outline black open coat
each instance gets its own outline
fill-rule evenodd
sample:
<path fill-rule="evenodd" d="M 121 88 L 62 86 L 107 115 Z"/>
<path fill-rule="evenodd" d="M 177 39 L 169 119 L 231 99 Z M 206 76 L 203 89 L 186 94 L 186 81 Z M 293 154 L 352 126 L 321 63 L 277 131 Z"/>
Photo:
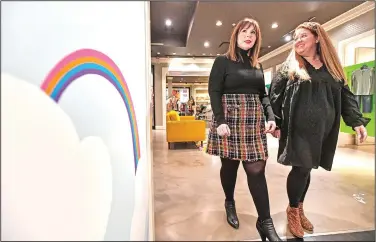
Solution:
<path fill-rule="evenodd" d="M 320 166 L 327 170 L 331 171 L 339 133 L 341 115 L 346 125 L 354 128 L 361 125 L 365 126 L 369 123 L 370 119 L 363 117 L 353 93 L 349 89 L 349 87 L 342 82 L 335 81 L 325 66 L 317 70 L 306 61 L 308 73 L 312 79 L 308 81 L 300 80 L 289 80 L 285 65 L 280 69 L 271 84 L 269 95 L 272 108 L 275 115 L 277 126 L 281 131 L 281 136 L 279 141 L 278 162 L 282 164 L 316 169 Z"/>

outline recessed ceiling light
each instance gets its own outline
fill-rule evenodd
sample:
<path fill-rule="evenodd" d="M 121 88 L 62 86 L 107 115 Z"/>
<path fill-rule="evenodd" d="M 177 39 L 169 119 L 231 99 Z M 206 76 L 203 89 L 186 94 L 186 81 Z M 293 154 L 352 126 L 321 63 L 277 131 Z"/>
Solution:
<path fill-rule="evenodd" d="M 278 27 L 278 24 L 277 23 L 273 23 L 271 27 L 273 28 L 273 29 Z"/>
<path fill-rule="evenodd" d="M 271 48 L 270 44 L 268 47 L 269 48 Z"/>
<path fill-rule="evenodd" d="M 170 19 L 166 19 L 165 24 L 167 26 L 171 26 L 172 25 L 172 21 Z"/>
<path fill-rule="evenodd" d="M 284 41 L 288 41 L 287 42 L 291 40 L 291 35 L 286 35 L 284 39 L 286 40 Z"/>
<path fill-rule="evenodd" d="M 192 55 L 189 53 L 187 53 L 187 55 Z"/>
<path fill-rule="evenodd" d="M 207 40 L 204 44 L 204 45 L 206 48 L 210 46 L 208 45 L 210 45 L 208 41 Z"/>
<path fill-rule="evenodd" d="M 202 55 L 206 55 L 204 52 Z"/>
<path fill-rule="evenodd" d="M 175 51 L 173 54 L 174 55 L 176 55 Z"/>
<path fill-rule="evenodd" d="M 218 57 L 220 54 L 217 54 Z"/>
<path fill-rule="evenodd" d="M 157 55 L 160 55 L 160 52 L 157 52 Z"/>
<path fill-rule="evenodd" d="M 233 23 L 232 26 L 235 26 L 237 24 Z"/>
<path fill-rule="evenodd" d="M 216 26 L 221 26 L 222 24 L 222 23 L 219 19 L 216 23 Z"/>

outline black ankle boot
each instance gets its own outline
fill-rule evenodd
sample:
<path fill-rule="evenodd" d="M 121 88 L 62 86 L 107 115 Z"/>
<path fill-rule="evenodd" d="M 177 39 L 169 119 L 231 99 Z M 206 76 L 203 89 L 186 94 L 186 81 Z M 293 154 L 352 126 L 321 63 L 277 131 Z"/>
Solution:
<path fill-rule="evenodd" d="M 227 221 L 233 228 L 238 229 L 239 227 L 239 222 L 236 211 L 235 205 L 235 201 L 225 201 L 225 208 L 227 217 Z"/>
<path fill-rule="evenodd" d="M 273 222 L 271 218 L 270 218 L 263 221 L 262 221 L 259 219 L 257 220 L 256 227 L 260 235 L 262 241 L 266 241 L 266 237 L 269 241 L 282 241 L 276 232 L 274 226 Z"/>

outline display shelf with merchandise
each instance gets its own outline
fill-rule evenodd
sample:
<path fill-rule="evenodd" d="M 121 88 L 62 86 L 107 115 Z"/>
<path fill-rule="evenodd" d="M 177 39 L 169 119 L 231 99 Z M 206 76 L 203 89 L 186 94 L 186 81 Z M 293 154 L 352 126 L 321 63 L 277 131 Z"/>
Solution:
<path fill-rule="evenodd" d="M 363 113 L 364 117 L 370 118 L 371 120 L 367 126 L 367 132 L 370 137 L 375 137 L 375 94 L 373 93 L 371 97 L 371 112 L 367 113 Z M 353 65 L 345 67 L 344 70 L 350 89 L 352 89 L 352 82 L 351 77 L 354 71 L 358 70 L 365 65 L 366 66 L 371 69 L 375 67 L 375 61 L 369 61 L 371 62 L 367 62 Z M 342 118 L 341 121 L 340 132 L 346 133 L 349 134 L 355 134 L 355 130 L 354 132 L 351 127 L 348 127 L 344 122 Z M 363 103 L 359 104 L 362 112 Z"/>

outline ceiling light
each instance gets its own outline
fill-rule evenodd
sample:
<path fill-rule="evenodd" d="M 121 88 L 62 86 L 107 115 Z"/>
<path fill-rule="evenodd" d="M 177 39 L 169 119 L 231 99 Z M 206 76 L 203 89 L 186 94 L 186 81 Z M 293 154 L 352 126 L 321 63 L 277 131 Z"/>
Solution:
<path fill-rule="evenodd" d="M 204 52 L 202 55 L 206 55 Z"/>
<path fill-rule="evenodd" d="M 174 55 L 176 55 L 175 51 L 173 54 Z"/>
<path fill-rule="evenodd" d="M 209 42 L 207 40 L 204 44 L 204 45 L 206 48 L 209 47 Z"/>
<path fill-rule="evenodd" d="M 220 54 L 217 54 L 218 57 Z"/>
<path fill-rule="evenodd" d="M 172 25 L 172 21 L 169 19 L 168 18 L 165 22 L 166 27 L 167 26 L 171 26 Z"/>
<path fill-rule="evenodd" d="M 222 24 L 222 22 L 218 20 L 216 23 L 216 26 L 221 26 Z"/>
<path fill-rule="evenodd" d="M 187 55 L 192 55 L 189 53 L 187 53 Z"/>
<path fill-rule="evenodd" d="M 233 23 L 232 26 L 235 26 L 237 24 Z"/>
<path fill-rule="evenodd" d="M 270 44 L 268 47 L 269 48 L 271 48 Z"/>
<path fill-rule="evenodd" d="M 288 41 L 287 42 L 291 40 L 291 35 L 286 35 L 284 39 L 286 40 L 284 41 Z"/>
<path fill-rule="evenodd" d="M 278 24 L 277 23 L 273 23 L 271 27 L 273 28 L 273 29 L 278 27 Z"/>
<path fill-rule="evenodd" d="M 160 52 L 157 52 L 157 55 L 160 55 Z"/>

